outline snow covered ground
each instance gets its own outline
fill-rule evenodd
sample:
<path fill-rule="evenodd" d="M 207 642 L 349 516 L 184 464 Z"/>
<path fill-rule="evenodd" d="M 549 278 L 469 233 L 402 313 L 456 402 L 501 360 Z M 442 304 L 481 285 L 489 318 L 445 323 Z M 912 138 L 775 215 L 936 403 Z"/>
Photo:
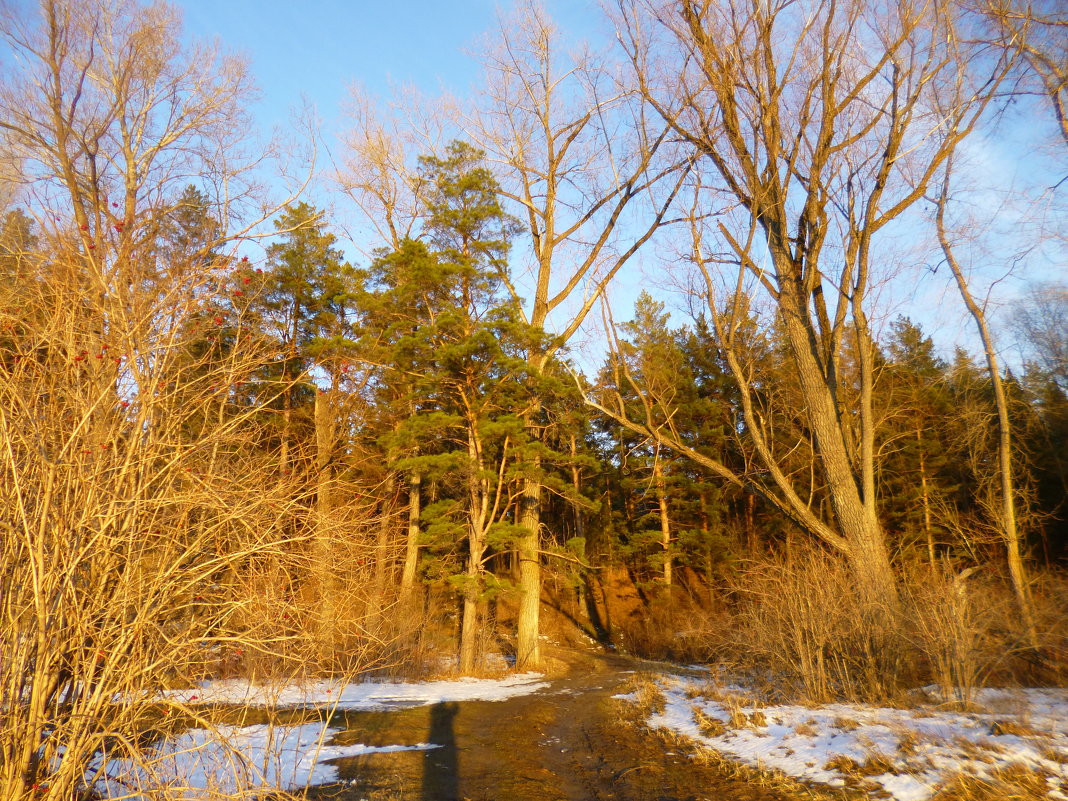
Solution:
<path fill-rule="evenodd" d="M 161 698 L 185 704 L 199 704 L 216 703 L 278 708 L 329 707 L 341 710 L 382 710 L 455 701 L 498 701 L 533 692 L 548 686 L 539 673 L 524 673 L 497 679 L 477 679 L 473 678 L 415 683 L 389 682 L 370 682 L 354 684 L 323 682 L 276 687 L 255 685 L 243 679 L 203 682 L 195 688 L 165 691 Z"/>
<path fill-rule="evenodd" d="M 432 749 L 435 745 L 369 747 L 361 744 L 343 746 L 326 744 L 339 730 L 320 723 L 274 727 L 267 725 L 241 727 L 221 726 L 210 729 L 191 729 L 174 738 L 158 743 L 141 765 L 115 759 L 108 763 L 105 775 L 96 782 L 95 788 L 102 797 L 112 799 L 160 799 L 165 800 L 252 797 L 265 788 L 290 790 L 337 780 L 337 769 L 323 760 L 377 752 Z"/>
<path fill-rule="evenodd" d="M 204 801 L 215 798 L 254 798 L 266 788 L 294 789 L 337 781 L 338 769 L 325 761 L 375 752 L 431 749 L 437 746 L 429 744 L 372 747 L 362 744 L 338 745 L 331 742 L 340 729 L 318 722 L 296 725 L 195 728 L 155 744 L 141 765 L 112 759 L 94 785 L 103 798 L 162 801 Z M 332 710 L 385 710 L 438 703 L 480 700 L 497 701 L 536 691 L 547 686 L 540 674 L 526 673 L 498 680 L 474 679 L 412 683 L 374 683 L 348 684 L 317 682 L 305 686 L 261 687 L 242 680 L 205 682 L 195 688 L 166 691 L 160 700 L 183 705 L 204 703 L 282 708 L 324 708 Z"/>
<path fill-rule="evenodd" d="M 981 690 L 974 700 L 979 711 L 960 714 L 928 705 L 910 709 L 883 708 L 852 704 L 809 706 L 759 704 L 737 688 L 717 688 L 699 680 L 662 676 L 657 682 L 666 700 L 663 711 L 653 714 L 648 722 L 651 727 L 670 729 L 726 756 L 759 768 L 777 770 L 802 781 L 860 788 L 876 796 L 904 801 L 926 801 L 942 786 L 960 775 L 985 779 L 1026 772 L 1032 782 L 1045 781 L 1049 799 L 1068 800 L 1068 690 Z"/>

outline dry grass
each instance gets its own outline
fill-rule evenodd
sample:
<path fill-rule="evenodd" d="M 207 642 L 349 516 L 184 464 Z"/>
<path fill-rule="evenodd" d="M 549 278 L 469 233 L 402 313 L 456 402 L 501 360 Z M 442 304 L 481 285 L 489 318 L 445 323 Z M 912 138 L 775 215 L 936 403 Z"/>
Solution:
<path fill-rule="evenodd" d="M 727 733 L 728 729 L 726 725 L 721 721 L 708 715 L 701 707 L 696 705 L 692 707 L 692 713 L 694 721 L 702 735 L 709 738 L 713 738 L 720 737 Z"/>
<path fill-rule="evenodd" d="M 655 674 L 642 672 L 632 676 L 621 686 L 621 694 L 634 694 L 634 699 L 629 702 L 629 706 L 633 710 L 636 717 L 643 721 L 647 720 L 651 715 L 663 713 L 666 707 L 666 697 L 658 685 Z"/>
<path fill-rule="evenodd" d="M 908 728 L 898 731 L 897 752 L 903 756 L 909 757 L 914 755 L 920 742 L 919 734 L 915 730 Z"/>
<path fill-rule="evenodd" d="M 972 775 L 961 773 L 950 778 L 931 799 L 931 801 L 1048 801 L 1050 787 L 1045 772 L 1017 764 L 992 770 L 989 776 L 982 778 Z"/>
<path fill-rule="evenodd" d="M 1003 719 L 993 721 L 990 725 L 990 734 L 995 736 L 1006 735 L 1013 735 L 1025 737 L 1039 736 L 1044 737 L 1049 736 L 1049 732 L 1043 732 L 1028 725 L 1019 720 Z"/>
<path fill-rule="evenodd" d="M 852 788 L 833 788 L 821 785 L 812 785 L 801 782 L 777 770 L 750 766 L 725 756 L 715 750 L 707 748 L 700 748 L 692 755 L 695 760 L 714 766 L 720 773 L 734 780 L 767 790 L 780 798 L 798 801 L 858 801 L 869 798 L 867 794 Z M 682 745 L 692 745 L 689 741 L 661 730 L 661 737 L 676 748 Z"/>

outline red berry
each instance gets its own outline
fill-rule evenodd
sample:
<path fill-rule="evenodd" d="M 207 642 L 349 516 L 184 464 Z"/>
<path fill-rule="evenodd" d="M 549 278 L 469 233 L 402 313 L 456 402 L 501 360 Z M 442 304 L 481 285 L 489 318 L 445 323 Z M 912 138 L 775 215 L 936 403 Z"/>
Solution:
<path fill-rule="evenodd" d="M 213 319 L 216 324 L 222 324 L 224 319 L 220 316 L 215 316 Z"/>
<path fill-rule="evenodd" d="M 233 294 L 235 295 L 233 296 L 242 296 L 244 291 L 240 290 L 235 290 Z"/>
<path fill-rule="evenodd" d="M 251 278 L 246 276 L 242 279 L 244 284 L 248 285 L 251 281 Z"/>

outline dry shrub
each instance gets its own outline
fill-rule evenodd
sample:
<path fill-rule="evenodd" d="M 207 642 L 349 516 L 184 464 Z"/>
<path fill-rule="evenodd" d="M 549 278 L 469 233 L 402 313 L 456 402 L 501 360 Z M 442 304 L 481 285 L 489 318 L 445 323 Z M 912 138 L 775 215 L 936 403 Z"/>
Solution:
<path fill-rule="evenodd" d="M 353 673 L 380 656 L 371 614 L 372 602 L 351 507 L 338 503 L 331 521 L 315 515 L 316 486 L 302 470 L 282 471 L 261 420 L 273 394 L 256 376 L 276 356 L 270 345 L 238 321 L 229 333 L 230 349 L 200 334 L 207 285 L 219 276 L 206 268 L 188 283 L 136 301 L 146 307 L 142 318 L 124 320 L 120 303 L 107 296 L 95 308 L 62 281 L 18 308 L 0 305 L 0 319 L 16 331 L 0 348 L 0 532 L 0 621 L 0 798 L 31 799 L 34 785 L 50 787 L 50 796 L 69 798 L 88 791 L 87 771 L 103 755 L 136 763 L 143 760 L 160 690 L 224 674 L 284 682 L 309 673 Z M 206 725 L 208 712 L 193 714 L 179 704 L 166 712 Z"/>
<path fill-rule="evenodd" d="M 1063 612 L 1068 602 L 1068 581 L 1060 571 L 1035 572 L 1033 593 L 1041 643 L 1038 652 L 1028 646 L 1010 583 L 992 567 L 959 571 L 948 565 L 905 565 L 900 572 L 901 607 L 893 613 L 865 608 L 858 596 L 851 571 L 843 561 L 813 547 L 788 556 L 772 555 L 754 561 L 730 583 L 732 608 L 702 622 L 716 627 L 693 637 L 696 659 L 728 661 L 773 695 L 816 702 L 838 699 L 869 701 L 896 700 L 907 686 L 937 682 L 944 697 L 966 707 L 976 689 L 993 681 L 999 685 L 1061 683 L 1068 674 L 1068 633 Z M 642 623 L 643 647 L 659 656 L 669 652 L 674 618 L 653 613 Z M 692 614 L 683 625 L 692 629 Z"/>
<path fill-rule="evenodd" d="M 381 630 L 378 640 L 383 646 L 379 657 L 371 667 L 372 672 L 392 678 L 416 679 L 437 676 L 442 673 L 443 654 L 455 653 L 455 626 L 443 626 L 442 616 L 432 603 L 419 603 L 412 599 L 407 601 L 402 599 L 388 605 L 379 619 Z"/>
<path fill-rule="evenodd" d="M 645 658 L 672 661 L 684 664 L 710 661 L 723 651 L 720 644 L 725 626 L 729 625 L 729 617 L 721 612 L 711 612 L 700 607 L 686 596 L 679 594 L 654 598 L 646 608 L 640 609 L 617 625 L 613 637 L 626 652 Z"/>
<path fill-rule="evenodd" d="M 167 295 L 159 300 L 180 323 L 164 331 L 112 325 L 104 336 L 94 325 L 112 309 L 90 309 L 58 288 L 21 313 L 0 382 L 0 525 L 6 532 L 0 543 L 0 619 L 0 709 L 0 797 L 30 798 L 32 786 L 47 784 L 56 797 L 71 797 L 81 789 L 88 764 L 103 750 L 134 760 L 153 693 L 160 687 L 202 677 L 212 662 L 277 649 L 280 636 L 247 625 L 244 590 L 268 564 L 285 565 L 299 556 L 305 535 L 288 524 L 301 499 L 269 481 L 271 455 L 259 447 L 255 423 L 258 406 L 238 404 L 226 389 L 246 380 L 267 355 L 251 335 L 240 354 L 196 353 L 190 322 L 200 310 L 196 297 Z"/>
<path fill-rule="evenodd" d="M 914 680 L 937 682 L 943 696 L 967 708 L 976 689 L 986 684 L 1006 685 L 1061 684 L 1068 675 L 1068 630 L 1063 613 L 1068 599 L 1068 583 L 1062 573 L 1052 570 L 1033 572 L 1032 591 L 1039 642 L 1037 651 L 1031 647 L 1010 583 L 991 566 L 955 571 L 949 564 L 912 566 L 904 571 L 903 596 L 906 603 L 907 635 L 914 650 Z"/>
<path fill-rule="evenodd" d="M 836 698 L 879 700 L 894 694 L 902 657 L 902 644 L 895 617 L 885 609 L 868 609 L 858 596 L 853 575 L 844 562 L 818 550 L 807 549 L 790 558 L 772 556 L 752 564 L 733 581 L 732 589 L 738 601 L 737 617 L 730 631 L 734 634 L 733 655 L 738 664 L 754 672 L 775 676 L 779 694 L 818 702 Z"/>
<path fill-rule="evenodd" d="M 971 702 L 973 693 L 1006 653 L 1006 643 L 996 633 L 1010 616 L 1005 613 L 1011 608 L 1012 598 L 1007 588 L 989 582 L 981 583 L 974 570 L 956 572 L 946 563 L 937 565 L 919 565 L 907 571 L 902 593 L 906 606 L 908 637 L 920 660 L 916 666 L 920 680 L 932 680 L 939 685 L 944 698 L 966 705 Z"/>
<path fill-rule="evenodd" d="M 0 137 L 1 160 L 17 169 L 22 198 L 36 222 L 14 249 L 3 243 L 0 307 L 0 798 L 13 801 L 41 798 L 84 798 L 92 793 L 91 767 L 107 757 L 145 764 L 147 732 L 165 711 L 171 720 L 194 713 L 178 702 L 159 709 L 158 690 L 202 677 L 222 663 L 236 670 L 243 659 L 289 647 L 292 632 L 256 625 L 252 591 L 264 593 L 275 575 L 295 575 L 304 565 L 313 529 L 304 523 L 314 502 L 308 488 L 279 468 L 277 428 L 270 421 L 284 382 L 273 380 L 281 349 L 249 311 L 252 271 L 234 254 L 235 231 L 261 223 L 250 171 L 264 164 L 228 150 L 244 137 L 245 74 L 240 64 L 207 48 L 184 48 L 177 15 L 163 4 L 85 2 L 0 14 L 0 27 L 20 66 L 5 77 L 0 106 L 20 109 L 18 125 L 6 125 Z M 184 189 L 194 175 L 202 190 L 193 203 Z"/>
<path fill-rule="evenodd" d="M 1036 628 L 1039 636 L 1040 660 L 1037 666 L 1037 678 L 1044 683 L 1065 686 L 1068 682 L 1068 620 L 1065 613 L 1068 608 L 1068 573 L 1062 570 L 1048 569 L 1032 572 L 1032 599 L 1034 604 Z"/>

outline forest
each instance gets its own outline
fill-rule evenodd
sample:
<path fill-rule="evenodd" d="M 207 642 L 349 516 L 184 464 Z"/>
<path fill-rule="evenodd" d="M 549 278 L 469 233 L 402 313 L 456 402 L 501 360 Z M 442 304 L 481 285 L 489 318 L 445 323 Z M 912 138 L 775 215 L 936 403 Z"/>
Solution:
<path fill-rule="evenodd" d="M 270 143 L 252 129 L 250 68 L 220 44 L 185 42 L 179 9 L 160 2 L 41 0 L 3 7 L 0 32 L 0 797 L 90 798 L 101 752 L 137 758 L 147 724 L 160 724 L 157 692 L 202 679 L 462 675 L 546 669 L 559 642 L 584 642 L 645 658 L 722 665 L 775 685 L 784 699 L 889 701 L 911 687 L 935 684 L 963 704 L 984 685 L 1063 686 L 1068 668 L 1068 286 L 1064 282 L 1068 67 L 1063 4 L 1009 0 L 622 0 L 603 9 L 614 36 L 581 48 L 537 5 L 524 1 L 504 14 L 484 54 L 485 86 L 465 98 L 353 94 L 343 138 L 317 159 L 313 129 Z M 1023 127 L 1041 142 L 1019 155 L 1026 178 L 1001 186 L 976 153 Z M 931 336 L 940 313 L 962 319 L 957 343 Z M 907 294 L 920 281 L 935 282 L 932 295 Z"/>

